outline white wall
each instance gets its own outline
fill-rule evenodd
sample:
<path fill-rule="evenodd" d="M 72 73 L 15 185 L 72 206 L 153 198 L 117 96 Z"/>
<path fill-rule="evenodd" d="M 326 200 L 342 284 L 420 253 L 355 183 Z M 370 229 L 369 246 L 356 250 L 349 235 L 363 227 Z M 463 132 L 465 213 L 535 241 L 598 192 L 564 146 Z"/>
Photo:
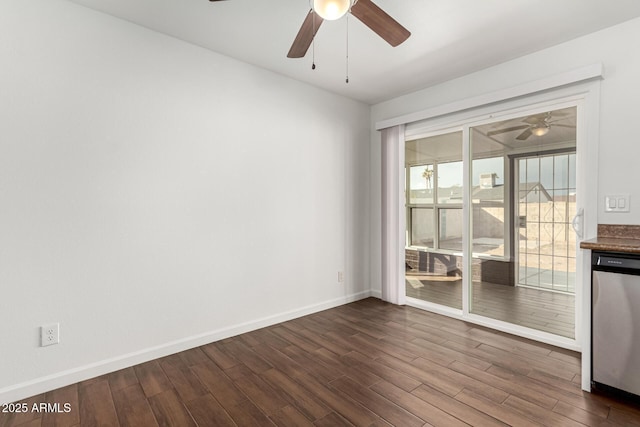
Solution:
<path fill-rule="evenodd" d="M 0 1 L 0 321 L 0 403 L 21 398 L 47 389 L 263 325 L 369 295 L 369 107 L 61 0 Z M 39 348 L 39 325 L 60 321 L 61 344 Z M 345 270 L 345 284 L 337 284 L 337 270 Z"/>
<path fill-rule="evenodd" d="M 372 129 L 376 122 L 416 112 L 520 85 L 600 62 L 604 64 L 605 76 L 601 86 L 600 126 L 598 170 L 598 223 L 615 224 L 640 224 L 640 188 L 637 184 L 640 149 L 638 138 L 637 102 L 640 95 L 640 56 L 632 54 L 634 44 L 640 37 L 640 19 L 635 19 L 608 29 L 456 79 L 436 86 L 412 93 L 372 106 L 371 161 L 371 213 L 372 235 L 371 239 L 372 291 L 375 295 L 380 292 L 380 272 L 377 266 L 381 256 L 380 235 L 380 135 Z M 630 213 L 604 213 L 604 195 L 630 193 Z"/>

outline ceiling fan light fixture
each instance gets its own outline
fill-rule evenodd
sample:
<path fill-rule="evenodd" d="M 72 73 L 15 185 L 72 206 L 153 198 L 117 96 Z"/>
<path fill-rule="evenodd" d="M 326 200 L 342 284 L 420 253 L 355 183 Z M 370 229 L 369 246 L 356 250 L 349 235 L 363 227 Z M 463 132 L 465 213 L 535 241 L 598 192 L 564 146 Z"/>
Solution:
<path fill-rule="evenodd" d="M 537 125 L 531 128 L 531 132 L 536 136 L 542 136 L 546 135 L 549 131 L 549 126 L 547 125 L 541 124 L 543 125 Z"/>
<path fill-rule="evenodd" d="M 351 5 L 351 0 L 313 0 L 313 9 L 319 16 L 325 20 L 336 20 L 342 17 L 348 12 Z"/>

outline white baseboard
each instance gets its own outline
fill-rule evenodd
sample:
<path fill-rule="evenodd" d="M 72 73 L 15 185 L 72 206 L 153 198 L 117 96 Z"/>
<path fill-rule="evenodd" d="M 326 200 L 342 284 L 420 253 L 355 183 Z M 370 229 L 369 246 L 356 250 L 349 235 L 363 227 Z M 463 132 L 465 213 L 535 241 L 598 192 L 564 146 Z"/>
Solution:
<path fill-rule="evenodd" d="M 369 296 L 374 297 L 380 299 L 382 299 L 382 295 L 381 290 L 373 290 L 369 291 Z"/>
<path fill-rule="evenodd" d="M 279 323 L 342 305 L 372 296 L 372 292 L 367 290 L 324 302 L 307 306 L 301 308 L 254 320 L 174 341 L 161 345 L 126 354 L 46 376 L 4 388 L 0 390 L 0 404 L 10 403 L 85 380 L 179 352 Z"/>

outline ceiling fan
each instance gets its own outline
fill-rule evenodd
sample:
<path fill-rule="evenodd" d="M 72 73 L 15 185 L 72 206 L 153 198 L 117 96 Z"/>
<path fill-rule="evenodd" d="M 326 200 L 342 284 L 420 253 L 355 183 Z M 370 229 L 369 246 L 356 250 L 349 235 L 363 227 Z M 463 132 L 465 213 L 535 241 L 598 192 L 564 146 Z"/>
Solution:
<path fill-rule="evenodd" d="M 370 0 L 312 0 L 312 8 L 308 13 L 287 55 L 290 58 L 300 58 L 304 57 L 312 42 L 314 37 L 323 21 L 337 19 L 349 12 L 382 38 L 394 47 L 405 41 L 411 34 L 410 32 Z"/>
<path fill-rule="evenodd" d="M 542 136 L 548 133 L 552 126 L 557 127 L 575 128 L 575 125 L 558 124 L 557 122 L 566 118 L 560 118 L 552 120 L 553 116 L 566 116 L 567 113 L 549 112 L 529 116 L 522 120 L 525 124 L 496 130 L 488 132 L 486 136 L 491 136 L 518 130 L 524 130 L 514 139 L 521 140 L 527 140 L 531 135 Z"/>
<path fill-rule="evenodd" d="M 290 58 L 301 58 L 305 56 L 320 26 L 324 20 L 335 20 L 349 13 L 357 18 L 392 46 L 396 47 L 407 39 L 412 34 L 388 14 L 370 0 L 310 0 L 312 6 L 305 19 L 287 55 Z M 226 0 L 208 0 L 213 3 Z"/>

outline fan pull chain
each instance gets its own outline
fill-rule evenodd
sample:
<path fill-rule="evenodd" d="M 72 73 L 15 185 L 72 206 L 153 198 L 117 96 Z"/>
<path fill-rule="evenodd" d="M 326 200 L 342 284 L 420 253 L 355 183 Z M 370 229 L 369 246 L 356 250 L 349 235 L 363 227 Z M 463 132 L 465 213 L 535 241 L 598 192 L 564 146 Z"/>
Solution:
<path fill-rule="evenodd" d="M 316 32 L 315 23 L 315 13 L 312 9 L 311 13 L 313 14 L 312 17 L 312 29 L 313 33 L 312 40 L 312 70 L 316 70 L 315 59 L 315 36 Z"/>
<path fill-rule="evenodd" d="M 349 81 L 349 16 L 347 13 L 346 20 L 346 71 L 346 80 L 345 80 L 348 85 Z"/>

